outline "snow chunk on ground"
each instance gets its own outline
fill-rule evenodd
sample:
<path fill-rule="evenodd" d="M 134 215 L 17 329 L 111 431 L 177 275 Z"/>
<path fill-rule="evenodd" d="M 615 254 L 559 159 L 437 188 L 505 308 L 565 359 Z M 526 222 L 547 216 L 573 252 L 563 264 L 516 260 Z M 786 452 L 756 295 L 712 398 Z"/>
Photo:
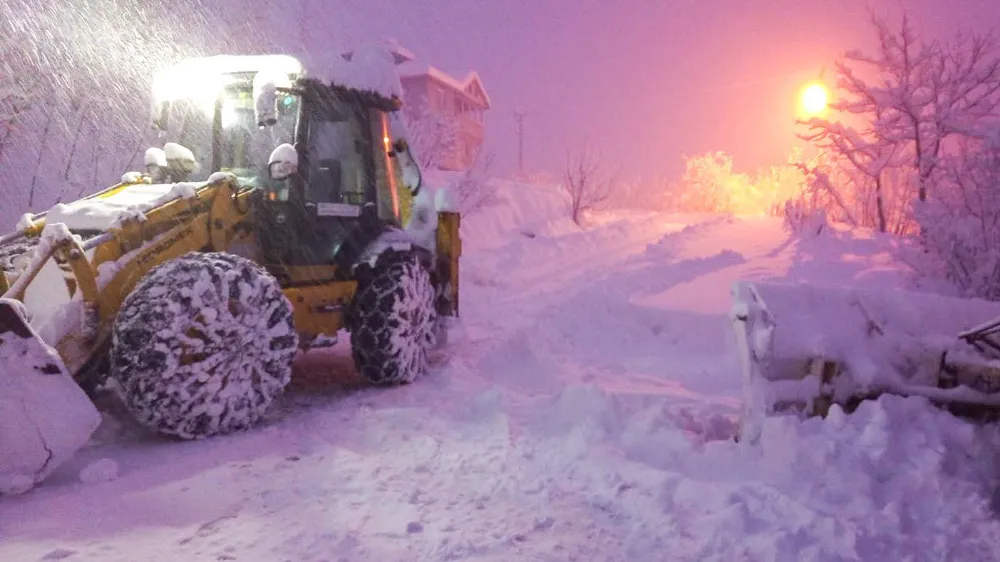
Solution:
<path fill-rule="evenodd" d="M 82 483 L 91 484 L 111 481 L 117 479 L 119 474 L 119 468 L 117 463 L 113 459 L 103 458 L 89 464 L 79 472 L 79 479 Z"/>
<path fill-rule="evenodd" d="M 658 405 L 637 396 L 604 394 L 593 389 L 568 389 L 541 416 L 532 437 L 550 433 L 532 446 L 541 454 L 534 478 L 558 475 L 557 497 L 579 494 L 589 498 L 591 517 L 604 518 L 623 534 L 622 560 L 657 560 L 667 551 L 676 560 L 898 560 L 907 559 L 956 560 L 994 560 L 1000 553 L 1000 544 L 994 538 L 1000 529 L 989 508 L 997 470 L 994 452 L 1000 445 L 1000 435 L 995 427 L 978 427 L 935 408 L 924 399 L 889 396 L 865 403 L 850 417 L 837 408 L 829 418 L 801 421 L 792 416 L 768 418 L 759 447 L 749 447 L 723 439 L 700 440 L 672 415 L 669 401 Z"/>

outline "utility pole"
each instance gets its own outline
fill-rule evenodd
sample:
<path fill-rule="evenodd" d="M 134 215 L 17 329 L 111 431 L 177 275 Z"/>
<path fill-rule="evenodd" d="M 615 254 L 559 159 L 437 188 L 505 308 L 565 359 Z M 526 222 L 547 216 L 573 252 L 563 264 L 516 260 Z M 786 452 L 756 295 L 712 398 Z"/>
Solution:
<path fill-rule="evenodd" d="M 521 107 L 514 110 L 515 119 L 517 124 L 518 146 L 518 178 L 525 178 L 524 164 L 523 160 L 524 152 L 523 150 L 524 146 L 524 119 L 527 114 Z"/>

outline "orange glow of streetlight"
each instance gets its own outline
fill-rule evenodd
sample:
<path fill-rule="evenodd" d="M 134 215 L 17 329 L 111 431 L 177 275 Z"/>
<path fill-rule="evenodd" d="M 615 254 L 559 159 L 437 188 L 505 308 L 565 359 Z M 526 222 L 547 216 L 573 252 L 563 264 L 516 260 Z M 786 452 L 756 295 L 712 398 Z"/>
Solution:
<path fill-rule="evenodd" d="M 801 107 L 805 114 L 810 117 L 820 115 L 827 109 L 829 98 L 829 92 L 826 86 L 817 82 L 808 85 L 803 91 L 801 97 Z"/>

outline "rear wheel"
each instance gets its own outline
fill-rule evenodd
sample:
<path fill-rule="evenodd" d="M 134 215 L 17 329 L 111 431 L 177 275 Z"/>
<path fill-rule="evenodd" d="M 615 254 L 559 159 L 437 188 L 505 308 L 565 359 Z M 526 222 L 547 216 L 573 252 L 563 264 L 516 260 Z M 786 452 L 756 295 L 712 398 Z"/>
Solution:
<path fill-rule="evenodd" d="M 190 253 L 152 269 L 127 297 L 114 323 L 110 356 L 111 372 L 126 405 L 140 423 L 158 431 L 189 439 L 246 429 L 258 420 L 290 381 L 292 364 L 299 340 L 292 321 L 292 306 L 284 296 L 276 279 L 250 260 L 225 253 Z"/>
<path fill-rule="evenodd" d="M 382 252 L 373 266 L 363 262 L 356 270 L 358 287 L 347 318 L 347 327 L 351 334 L 352 355 L 359 374 L 369 383 L 383 385 L 408 383 L 425 373 L 428 367 L 428 352 L 435 342 L 436 330 L 435 292 L 428 271 L 415 252 L 389 250 Z"/>

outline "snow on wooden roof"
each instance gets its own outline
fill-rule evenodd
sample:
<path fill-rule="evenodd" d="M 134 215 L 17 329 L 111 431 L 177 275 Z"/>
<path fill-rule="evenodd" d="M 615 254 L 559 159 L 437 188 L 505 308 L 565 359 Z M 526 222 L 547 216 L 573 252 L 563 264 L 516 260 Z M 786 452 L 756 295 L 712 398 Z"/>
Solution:
<path fill-rule="evenodd" d="M 449 87 L 466 95 L 468 99 L 480 105 L 484 109 L 490 109 L 491 101 L 477 72 L 471 71 L 461 80 L 456 79 L 443 71 L 426 63 L 411 60 L 397 65 L 397 74 L 402 78 L 411 78 L 425 76 L 429 76 Z"/>

